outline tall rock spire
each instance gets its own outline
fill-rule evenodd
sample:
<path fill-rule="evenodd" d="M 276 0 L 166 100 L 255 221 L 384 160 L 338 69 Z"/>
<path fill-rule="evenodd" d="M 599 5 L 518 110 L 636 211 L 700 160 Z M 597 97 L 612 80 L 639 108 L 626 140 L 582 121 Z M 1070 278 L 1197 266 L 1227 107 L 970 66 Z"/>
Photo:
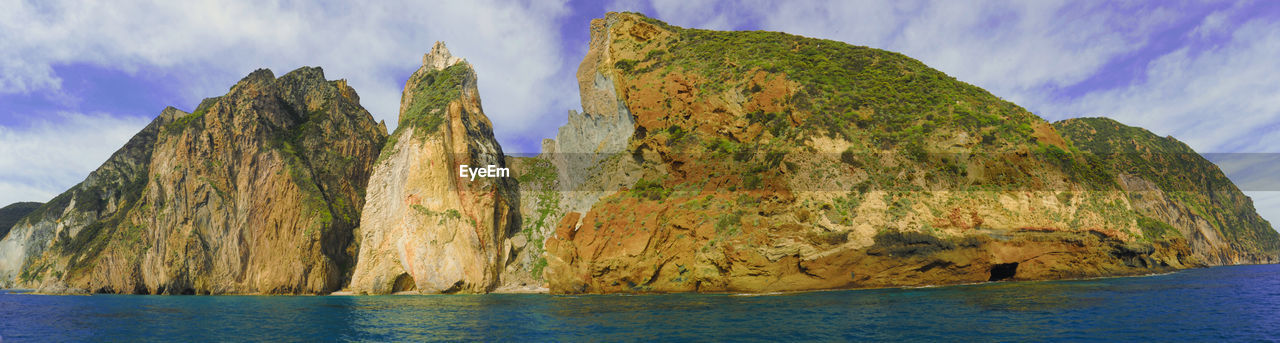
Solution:
<path fill-rule="evenodd" d="M 510 238 L 519 230 L 519 202 L 516 181 L 508 177 L 473 179 L 460 178 L 460 167 L 493 167 L 506 169 L 503 153 L 492 132 L 492 124 L 481 109 L 474 71 L 464 60 L 452 56 L 442 43 L 437 42 L 430 53 L 424 55 L 423 64 L 406 83 L 402 98 L 399 126 L 383 150 L 367 189 L 366 213 L 361 216 L 361 242 L 358 261 L 349 289 L 356 294 L 381 294 L 401 292 L 432 293 L 485 293 L 497 287 L 512 250 Z"/>
<path fill-rule="evenodd" d="M 435 70 L 442 70 L 448 67 L 463 61 L 463 59 L 452 56 L 444 42 L 438 41 L 434 43 L 434 44 L 430 52 L 424 55 L 423 60 L 423 66 Z"/>

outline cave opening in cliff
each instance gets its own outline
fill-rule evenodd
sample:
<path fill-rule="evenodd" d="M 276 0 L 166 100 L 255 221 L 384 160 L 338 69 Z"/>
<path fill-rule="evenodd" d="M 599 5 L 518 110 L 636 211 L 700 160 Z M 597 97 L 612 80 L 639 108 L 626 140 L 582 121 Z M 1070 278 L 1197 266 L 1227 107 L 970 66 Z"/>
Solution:
<path fill-rule="evenodd" d="M 412 291 L 416 291 L 416 283 L 412 276 L 407 273 L 403 273 L 397 276 L 393 284 L 392 291 L 394 293 L 399 292 Z"/>
<path fill-rule="evenodd" d="M 1011 278 L 1015 275 L 1018 265 L 1017 261 L 1012 263 L 995 264 L 991 266 L 989 281 L 998 281 Z"/>

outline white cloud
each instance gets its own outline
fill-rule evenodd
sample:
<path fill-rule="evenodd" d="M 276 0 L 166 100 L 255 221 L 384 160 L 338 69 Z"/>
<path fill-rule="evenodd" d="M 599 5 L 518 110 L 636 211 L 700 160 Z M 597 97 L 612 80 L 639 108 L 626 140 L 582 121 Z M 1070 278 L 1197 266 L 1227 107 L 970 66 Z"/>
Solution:
<path fill-rule="evenodd" d="M 147 124 L 150 120 L 134 117 L 116 117 L 104 114 L 83 114 L 62 112 L 36 121 L 29 126 L 20 128 L 0 127 L 0 206 L 19 201 L 35 201 L 44 202 L 82 180 Z"/>
<path fill-rule="evenodd" d="M 476 67 L 486 111 L 495 122 L 505 123 L 496 129 L 502 138 L 553 132 L 553 124 L 539 118 L 540 113 L 560 113 L 575 106 L 576 97 L 563 75 L 573 73 L 561 52 L 557 20 L 569 13 L 563 1 L 498 0 L 429 2 L 404 1 L 355 4 L 333 1 L 321 5 L 289 1 L 42 1 L 0 0 L 0 93 L 54 92 L 61 82 L 51 67 L 72 63 L 85 63 L 132 72 L 141 70 L 165 72 L 184 80 L 190 104 L 171 104 L 188 110 L 201 98 L 223 94 L 232 83 L 256 68 L 269 67 L 279 75 L 303 65 L 324 66 L 327 78 L 347 78 L 362 96 L 362 102 L 376 117 L 395 127 L 402 82 L 418 65 L 435 40 L 445 41 L 456 56 L 466 58 Z"/>
<path fill-rule="evenodd" d="M 1129 125 L 1140 126 L 1162 135 L 1172 135 L 1201 153 L 1224 152 L 1280 152 L 1280 146 L 1273 144 L 1280 136 L 1280 85 L 1269 76 L 1280 74 L 1280 65 L 1275 62 L 1280 53 L 1280 23 L 1256 20 L 1241 25 L 1233 31 L 1228 40 L 1219 45 L 1200 48 L 1184 47 L 1153 60 L 1147 68 L 1145 80 L 1122 88 L 1092 92 L 1070 103 L 1059 104 L 1056 111 L 1064 113 L 1103 115 L 1116 119 Z M 1207 21 L 1204 25 L 1217 25 Z"/>
<path fill-rule="evenodd" d="M 1229 20 L 1228 15 L 1228 11 L 1217 11 L 1205 17 L 1200 25 L 1192 31 L 1192 34 L 1198 38 L 1207 38 L 1214 35 L 1219 34 L 1228 29 L 1227 20 Z"/>
<path fill-rule="evenodd" d="M 658 18 L 676 23 L 694 22 L 698 28 L 716 30 L 730 30 L 741 24 L 744 15 L 750 15 L 742 12 L 749 11 L 745 6 L 737 6 L 733 4 L 727 6 L 717 7 L 718 2 L 714 1 L 696 0 L 652 0 Z"/>

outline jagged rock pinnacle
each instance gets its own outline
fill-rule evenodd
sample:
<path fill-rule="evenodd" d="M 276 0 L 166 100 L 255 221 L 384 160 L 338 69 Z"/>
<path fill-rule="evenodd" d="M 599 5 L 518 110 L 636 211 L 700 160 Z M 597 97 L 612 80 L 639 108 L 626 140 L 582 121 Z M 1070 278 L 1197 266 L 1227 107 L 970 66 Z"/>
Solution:
<path fill-rule="evenodd" d="M 432 50 L 423 57 L 423 66 L 431 68 L 435 70 L 442 70 L 448 67 L 463 61 L 463 59 L 452 56 L 451 54 L 443 42 L 437 41 L 433 46 Z"/>

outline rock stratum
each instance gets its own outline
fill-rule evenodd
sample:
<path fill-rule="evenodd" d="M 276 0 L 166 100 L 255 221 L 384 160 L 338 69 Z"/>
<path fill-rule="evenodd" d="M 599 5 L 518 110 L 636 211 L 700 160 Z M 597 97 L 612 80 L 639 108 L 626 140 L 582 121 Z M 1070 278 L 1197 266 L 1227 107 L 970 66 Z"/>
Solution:
<path fill-rule="evenodd" d="M 360 104 L 356 92 L 343 81 L 326 81 L 320 68 L 300 68 L 277 79 L 270 70 L 257 70 L 240 81 L 225 95 L 204 100 L 192 114 L 169 107 L 80 184 L 47 203 L 22 220 L 0 244 L 4 257 L 0 270 L 11 285 L 55 293 L 81 291 L 107 293 L 164 294 L 280 294 L 332 292 L 344 286 L 355 263 L 352 230 L 359 226 L 365 186 L 387 133 Z"/>
<path fill-rule="evenodd" d="M 0 241 L 0 287 L 36 288 L 49 293 L 86 292 L 158 294 L 357 294 L 535 292 L 568 293 L 697 292 L 765 292 L 1136 275 L 1215 265 L 1278 262 L 1280 236 L 1218 167 L 1179 141 L 1103 118 L 1079 118 L 1050 123 L 1016 105 L 898 53 L 775 32 L 726 32 L 679 28 L 635 13 L 611 13 L 591 23 L 589 49 L 576 74 L 582 106 L 536 156 L 506 157 L 481 106 L 475 69 L 437 42 L 405 84 L 396 131 L 374 122 L 346 81 L 327 81 L 319 68 L 302 68 L 277 78 L 267 69 L 253 72 L 220 97 L 206 99 L 191 114 L 169 107 L 80 184 L 24 215 Z M 464 179 L 458 176 L 460 166 L 510 168 L 512 177 Z"/>

